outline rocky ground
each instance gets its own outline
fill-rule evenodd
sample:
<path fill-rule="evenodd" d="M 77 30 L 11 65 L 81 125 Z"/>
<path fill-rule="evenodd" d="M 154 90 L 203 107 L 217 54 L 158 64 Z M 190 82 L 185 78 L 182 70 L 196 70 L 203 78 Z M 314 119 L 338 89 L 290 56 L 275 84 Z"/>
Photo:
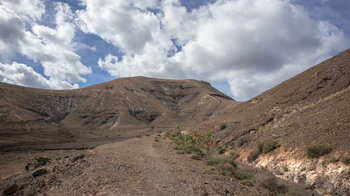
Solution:
<path fill-rule="evenodd" d="M 77 154 L 53 161 L 44 166 L 23 173 L 4 180 L 0 183 L 0 189 L 3 195 L 271 195 L 270 191 L 257 185 L 253 182 L 241 181 L 230 175 L 224 175 L 213 168 L 208 166 L 203 161 L 191 159 L 190 156 L 178 153 L 172 149 L 172 142 L 163 134 L 158 136 L 154 135 L 131 139 L 119 142 L 103 145 L 91 150 L 81 151 L 79 155 Z"/>

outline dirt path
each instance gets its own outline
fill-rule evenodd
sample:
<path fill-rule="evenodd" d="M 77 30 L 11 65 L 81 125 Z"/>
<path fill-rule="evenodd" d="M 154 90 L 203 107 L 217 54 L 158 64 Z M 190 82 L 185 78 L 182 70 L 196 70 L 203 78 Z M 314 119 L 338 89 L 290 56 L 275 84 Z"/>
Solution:
<path fill-rule="evenodd" d="M 49 168 L 49 173 L 39 177 L 33 178 L 32 184 L 36 184 L 40 189 L 39 195 L 147 195 L 261 195 L 256 188 L 243 185 L 238 181 L 233 180 L 228 177 L 218 174 L 210 170 L 200 161 L 192 160 L 188 156 L 177 154 L 170 146 L 170 141 L 164 137 L 159 137 L 158 142 L 153 139 L 157 136 L 151 136 L 149 137 L 137 138 L 115 143 L 103 145 L 93 150 L 89 151 L 89 155 L 74 162 L 68 161 L 62 161 L 59 165 Z"/>

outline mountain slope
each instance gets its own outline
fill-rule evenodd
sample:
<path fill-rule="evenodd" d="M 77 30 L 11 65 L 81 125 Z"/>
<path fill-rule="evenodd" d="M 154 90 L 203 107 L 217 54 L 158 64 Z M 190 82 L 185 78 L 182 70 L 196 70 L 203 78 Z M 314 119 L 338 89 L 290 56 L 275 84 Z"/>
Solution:
<path fill-rule="evenodd" d="M 299 147 L 314 141 L 329 143 L 333 148 L 341 150 L 350 149 L 350 137 L 349 133 L 350 127 L 350 55 L 350 49 L 339 54 L 280 84 L 273 88 L 250 100 L 239 104 L 231 105 L 219 115 L 222 122 L 228 123 L 228 128 L 222 131 L 217 132 L 218 137 L 222 138 L 227 142 L 234 141 L 244 135 L 250 135 L 251 139 L 255 141 L 271 138 L 279 139 L 286 147 Z M 214 122 L 218 122 L 218 119 L 211 119 L 204 124 L 214 126 Z"/>
<path fill-rule="evenodd" d="M 282 179 L 290 180 L 316 190 L 323 195 L 350 195 L 350 167 L 341 161 L 350 153 L 350 53 L 349 49 L 284 82 L 252 99 L 246 102 L 231 104 L 217 114 L 216 118 L 207 120 L 202 126 L 211 127 L 216 130 L 214 134 L 220 145 L 234 146 L 236 151 L 240 152 L 240 160 L 253 166 L 266 168 Z M 269 139 L 276 140 L 281 146 L 272 152 L 260 155 L 250 163 L 246 162 L 250 153 L 254 154 L 255 150 L 260 143 Z M 309 158 L 306 153 L 307 145 L 318 143 L 331 147 L 329 153 L 318 158 Z M 226 123 L 226 128 L 222 130 L 218 129 L 222 123 Z"/>
<path fill-rule="evenodd" d="M 209 118 L 219 106 L 235 101 L 213 88 L 206 82 L 191 80 L 174 80 L 156 79 L 141 77 L 124 78 L 76 90 L 46 90 L 29 88 L 0 83 L 0 134 L 2 135 L 0 145 L 7 146 L 11 144 L 16 145 L 26 143 L 74 142 L 91 140 L 95 141 L 134 135 L 146 130 L 157 128 L 173 127 L 177 125 L 188 126 Z"/>

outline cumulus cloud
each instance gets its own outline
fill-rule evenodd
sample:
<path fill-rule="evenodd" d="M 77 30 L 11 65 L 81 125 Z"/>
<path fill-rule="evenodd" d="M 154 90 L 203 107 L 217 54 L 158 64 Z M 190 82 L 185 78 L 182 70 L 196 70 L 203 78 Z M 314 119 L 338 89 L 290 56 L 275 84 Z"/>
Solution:
<path fill-rule="evenodd" d="M 11 10 L 4 6 L 3 7 L 0 3 L 0 12 L 3 14 L 0 14 L 0 52 L 5 52 L 9 50 L 14 50 L 18 48 L 21 41 L 22 43 L 24 36 L 24 24 L 21 20 L 19 16 L 18 16 Z"/>
<path fill-rule="evenodd" d="M 248 99 L 290 77 L 329 57 L 335 51 L 339 51 L 346 48 L 349 42 L 345 38 L 342 31 L 329 23 L 312 19 L 304 8 L 286 1 L 278 0 L 219 0 L 212 4 L 188 11 L 176 0 L 167 0 L 153 6 L 159 12 L 153 12 L 148 9 L 139 7 L 130 3 L 126 6 L 114 5 L 112 9 L 108 3 L 96 5 L 96 1 L 90 0 L 85 0 L 86 10 L 80 11 L 79 18 L 84 30 L 98 35 L 124 50 L 124 54 L 119 58 L 111 55 L 99 60 L 99 66 L 114 76 L 131 76 L 140 75 L 177 78 L 189 77 L 214 81 L 227 81 L 230 85 L 232 94 L 239 99 Z M 135 11 L 139 15 L 152 19 L 151 23 L 140 20 L 133 19 Z M 131 13 L 126 17 L 121 17 L 115 10 L 120 10 L 124 13 Z M 108 15 L 99 15 L 94 7 L 105 11 Z M 142 31 L 134 31 L 130 28 L 143 28 Z M 102 28 L 101 24 L 109 24 L 108 27 Z M 101 20 L 105 21 L 99 25 L 96 21 Z M 91 23 L 92 16 L 96 17 Z M 148 24 L 144 29 L 143 24 Z M 123 29 L 125 25 L 130 27 Z M 129 36 L 125 39 L 123 35 Z"/>
<path fill-rule="evenodd" d="M 86 80 L 82 77 L 80 75 L 91 73 L 91 69 L 87 67 L 80 62 L 80 56 L 75 53 L 73 48 L 75 43 L 72 43 L 75 33 L 75 27 L 73 23 L 71 23 L 73 16 L 68 5 L 66 4 L 58 3 L 56 6 L 56 28 L 54 29 L 46 26 L 38 25 L 33 25 L 33 34 L 28 32 L 27 33 L 27 45 L 24 46 L 21 51 L 28 57 L 40 62 L 44 68 L 45 75 L 56 78 L 59 80 L 66 80 L 73 83 L 81 81 L 85 82 Z M 29 47 L 28 45 L 33 46 L 35 47 Z"/>
<path fill-rule="evenodd" d="M 29 22 L 37 20 L 40 20 L 42 16 L 45 12 L 45 7 L 44 3 L 40 0 L 1 0 L 0 5 L 2 5 L 15 12 L 19 15 L 24 19 Z"/>
<path fill-rule="evenodd" d="M 8 7 L 6 6 L 15 4 L 19 6 L 25 6 L 27 1 L 15 1 L 12 3 L 7 3 L 0 6 L 1 15 L 0 16 L 0 52 L 4 53 L 17 52 L 36 62 L 38 62 L 44 67 L 44 74 L 50 78 L 47 82 L 53 82 L 53 84 L 48 86 L 59 88 L 64 88 L 76 86 L 78 82 L 85 82 L 86 80 L 81 75 L 87 74 L 91 73 L 91 69 L 80 62 L 80 56 L 76 54 L 74 50 L 75 44 L 73 41 L 75 34 L 76 28 L 73 22 L 74 16 L 67 4 L 59 3 L 55 3 L 55 8 L 56 12 L 55 19 L 55 26 L 54 28 L 36 23 L 30 23 L 30 29 L 26 28 L 26 18 L 31 17 L 38 19 L 42 16 L 38 13 L 30 13 L 24 8 L 20 8 L 12 9 L 11 5 Z M 40 1 L 35 1 L 33 6 L 37 4 L 39 11 L 42 7 L 40 3 L 35 3 Z M 66 85 L 67 82 L 74 84 Z M 25 13 L 27 17 L 21 16 Z M 21 81 L 19 80 L 10 80 L 13 81 Z M 36 8 L 32 10 L 35 12 Z"/>
<path fill-rule="evenodd" d="M 66 81 L 62 81 L 51 78 L 49 80 L 44 77 L 36 72 L 30 67 L 24 64 L 13 62 L 12 65 L 8 64 L 4 64 L 0 63 L 0 81 L 3 82 L 14 84 L 31 87 L 37 88 L 56 89 L 76 88 L 78 87 L 77 85 L 73 85 Z"/>
<path fill-rule="evenodd" d="M 146 44 L 154 38 L 152 33 L 158 29 L 159 29 L 159 21 L 154 13 L 146 9 L 156 6 L 158 0 L 138 1 L 124 1 L 120 0 L 114 1 L 98 1 L 84 0 L 83 3 L 87 9 L 78 12 L 78 22 L 81 28 L 84 32 L 97 34 L 107 41 L 119 47 L 126 52 L 136 53 L 142 51 Z"/>
<path fill-rule="evenodd" d="M 0 55 L 13 51 L 43 65 L 45 78 L 36 81 L 50 81 L 53 85 L 45 85 L 56 88 L 71 88 L 76 83 L 86 81 L 83 75 L 91 73 L 91 69 L 82 63 L 76 50 L 90 48 L 92 52 L 97 49 L 82 43 L 74 43 L 77 27 L 84 33 L 97 35 L 117 48 L 118 52 L 113 52 L 99 59 L 98 66 L 113 76 L 122 77 L 141 75 L 153 77 L 176 78 L 192 78 L 216 82 L 228 82 L 232 95 L 241 100 L 249 99 L 265 90 L 346 48 L 349 44 L 342 31 L 332 24 L 310 16 L 309 11 L 292 0 L 220 0 L 188 10 L 179 0 L 149 0 L 145 1 L 133 0 L 126 1 L 122 0 L 80 0 L 83 8 L 73 13 L 68 5 L 63 3 L 53 3 L 56 12 L 54 27 L 44 25 L 40 22 L 45 11 L 45 7 L 41 0 L 13 0 L 15 1 L 3 0 L 0 4 Z M 2 71 L 11 69 L 18 70 L 14 63 L 3 65 Z M 20 81 L 13 78 L 7 81 Z"/>

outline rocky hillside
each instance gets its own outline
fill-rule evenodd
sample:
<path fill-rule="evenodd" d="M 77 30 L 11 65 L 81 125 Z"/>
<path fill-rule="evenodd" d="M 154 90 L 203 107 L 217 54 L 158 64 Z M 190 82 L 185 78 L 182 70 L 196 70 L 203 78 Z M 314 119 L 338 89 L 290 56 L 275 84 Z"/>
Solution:
<path fill-rule="evenodd" d="M 214 129 L 216 138 L 223 144 L 233 146 L 242 152 L 241 160 L 247 163 L 247 156 L 257 147 L 259 143 L 268 139 L 276 140 L 282 146 L 270 154 L 262 155 L 252 162 L 253 165 L 267 167 L 282 178 L 289 179 L 308 186 L 312 189 L 319 189 L 323 194 L 340 195 L 348 195 L 350 191 L 350 168 L 340 161 L 350 152 L 350 49 L 341 53 L 280 84 L 256 97 L 246 102 L 236 103 L 227 107 L 218 114 L 217 118 L 206 121 L 203 125 Z M 331 149 L 329 153 L 318 158 L 309 158 L 306 154 L 307 145 L 316 143 L 324 145 Z M 222 130 L 218 127 L 222 124 L 226 124 L 226 128 Z"/>
<path fill-rule="evenodd" d="M 28 88 L 4 83 L 0 83 L 0 129 L 1 139 L 0 143 L 1 149 L 6 149 L 10 146 L 19 146 L 27 144 L 70 143 L 89 141 L 107 140 L 144 134 L 145 130 L 150 132 L 154 129 L 175 127 L 176 125 L 189 126 L 210 118 L 218 108 L 235 101 L 215 89 L 207 82 L 191 80 L 174 80 L 154 79 L 141 77 L 124 78 L 76 90 L 61 90 L 57 91 Z"/>
<path fill-rule="evenodd" d="M 223 139 L 225 143 L 233 142 L 243 136 L 249 136 L 252 142 L 269 138 L 279 139 L 283 145 L 289 148 L 297 148 L 315 141 L 327 143 L 337 150 L 346 150 L 350 149 L 350 134 L 349 136 L 350 125 L 350 49 L 339 54 L 280 84 L 275 87 L 248 101 L 232 104 L 228 106 L 217 114 L 217 118 L 210 119 L 203 124 L 206 126 L 216 127 L 225 122 L 228 128 L 216 132 L 217 136 Z"/>

